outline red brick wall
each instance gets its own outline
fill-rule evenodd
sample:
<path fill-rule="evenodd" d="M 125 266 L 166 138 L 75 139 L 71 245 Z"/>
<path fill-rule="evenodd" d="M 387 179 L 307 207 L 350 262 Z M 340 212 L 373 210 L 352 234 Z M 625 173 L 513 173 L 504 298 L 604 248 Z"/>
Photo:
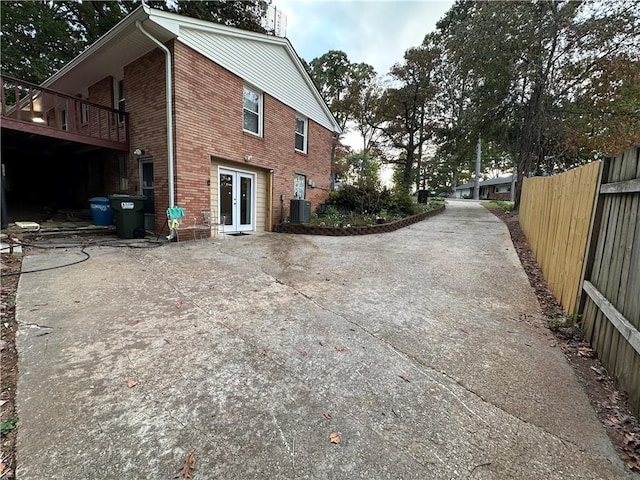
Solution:
<path fill-rule="evenodd" d="M 264 116 L 263 137 L 259 138 L 242 131 L 242 80 L 179 42 L 175 42 L 168 47 L 173 50 L 175 142 L 175 199 L 177 205 L 185 207 L 190 215 L 210 208 L 211 202 L 211 156 L 238 163 L 238 168 L 247 167 L 243 156 L 252 155 L 250 166 L 273 170 L 272 218 L 274 223 L 280 218 L 280 195 L 285 194 L 285 219 L 288 215 L 289 200 L 293 195 L 294 174 L 299 173 L 314 181 L 317 188 L 307 186 L 306 193 L 314 208 L 327 197 L 329 190 L 330 161 L 332 133 L 309 119 L 307 155 L 294 151 L 296 112 L 268 95 L 264 95 Z M 133 149 L 144 149 L 143 158 L 153 158 L 156 218 L 156 229 L 160 230 L 166 219 L 164 212 L 169 205 L 165 97 L 165 58 L 161 50 L 157 49 L 124 67 L 124 81 L 126 108 L 130 115 L 130 149 L 128 161 L 129 194 L 140 194 L 139 169 L 139 158 L 133 156 Z M 89 88 L 89 101 L 112 106 L 113 102 L 113 77 L 108 77 Z M 113 165 L 111 167 L 109 184 L 113 182 Z"/>
<path fill-rule="evenodd" d="M 127 164 L 130 194 L 140 194 L 140 160 L 153 159 L 154 197 L 156 215 L 155 222 L 156 231 L 160 231 L 166 221 L 165 211 L 169 204 L 167 139 L 166 130 L 165 71 L 165 55 L 158 48 L 124 67 L 124 84 L 126 109 L 129 113 L 130 153 Z M 144 154 L 138 158 L 132 154 L 135 149 L 143 150 Z"/>
<path fill-rule="evenodd" d="M 210 202 L 210 187 L 206 184 L 210 177 L 211 156 L 217 157 L 238 163 L 240 168 L 247 165 L 243 156 L 252 155 L 250 166 L 273 170 L 273 185 L 272 216 L 274 223 L 280 216 L 279 198 L 282 193 L 286 196 L 285 207 L 288 215 L 288 201 L 293 195 L 294 173 L 303 174 L 316 183 L 316 188 L 307 187 L 307 198 L 312 201 L 312 208 L 326 199 L 329 190 L 330 161 L 332 132 L 309 120 L 308 154 L 301 154 L 294 151 L 295 129 L 295 111 L 268 95 L 264 95 L 264 113 L 263 138 L 242 132 L 242 99 L 243 80 L 180 43 L 176 41 L 174 59 L 176 122 L 177 201 L 192 211 L 209 208 Z"/>

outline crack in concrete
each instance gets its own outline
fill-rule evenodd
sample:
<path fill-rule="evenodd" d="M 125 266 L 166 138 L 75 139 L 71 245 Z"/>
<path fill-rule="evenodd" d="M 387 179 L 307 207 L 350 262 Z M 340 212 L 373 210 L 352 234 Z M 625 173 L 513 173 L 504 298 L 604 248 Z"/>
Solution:
<path fill-rule="evenodd" d="M 487 399 L 477 392 L 466 385 L 460 380 L 445 372 L 423 362 L 410 353 L 404 351 L 392 343 L 381 337 L 357 322 L 348 318 L 344 315 L 322 305 L 310 296 L 294 286 L 280 281 L 280 283 L 290 288 L 308 300 L 318 308 L 326 312 L 330 313 L 359 328 L 373 338 L 384 344 L 402 358 L 417 366 L 424 368 L 443 376 L 453 382 L 485 403 L 503 412 L 508 416 L 542 431 L 559 441 L 566 448 L 568 444 L 573 446 L 582 451 L 582 448 L 577 444 L 524 419 L 506 410 L 502 407 Z M 490 428 L 493 427 L 472 409 L 454 392 L 444 384 L 431 376 L 428 377 L 437 383 L 451 394 L 467 411 L 481 422 Z M 269 274 L 260 266 L 262 272 L 278 281 L 278 279 Z M 425 376 L 425 372 L 420 368 L 416 369 Z"/>
<path fill-rule="evenodd" d="M 402 359 L 413 365 L 420 374 L 435 382 L 452 396 L 470 414 L 491 430 L 498 431 L 494 427 L 468 405 L 448 386 L 433 376 L 428 374 L 424 369 L 444 377 L 483 402 L 513 418 L 522 423 L 544 432 L 554 438 L 566 448 L 568 443 L 582 452 L 581 447 L 575 443 L 524 419 L 508 411 L 492 402 L 466 385 L 460 380 L 443 371 L 423 362 L 410 353 L 404 351 L 392 343 L 376 334 L 361 324 L 334 310 L 321 304 L 311 296 L 295 286 L 280 279 L 266 270 L 257 262 L 250 264 L 256 267 L 267 277 L 273 279 L 276 284 L 280 284 L 292 290 L 310 302 L 319 309 L 335 316 L 358 328 L 377 341 L 382 343 Z M 259 352 L 259 347 L 221 319 L 212 319 L 254 350 Z M 246 258 L 222 250 L 222 245 L 217 245 L 219 253 L 249 264 Z M 166 279 L 164 275 L 159 275 L 161 279 L 178 293 L 188 298 L 189 297 Z M 196 308 L 211 318 L 212 317 L 195 299 L 191 299 Z M 273 357 L 268 357 L 269 361 L 283 368 L 284 364 L 277 362 Z M 410 452 L 397 448 L 401 451 L 413 457 Z M 442 462 L 440 458 L 433 452 L 435 457 Z"/>

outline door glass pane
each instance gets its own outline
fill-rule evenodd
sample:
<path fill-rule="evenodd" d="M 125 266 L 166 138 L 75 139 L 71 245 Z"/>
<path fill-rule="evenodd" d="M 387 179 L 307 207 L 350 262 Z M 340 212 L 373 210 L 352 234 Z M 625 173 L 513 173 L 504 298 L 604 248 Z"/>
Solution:
<path fill-rule="evenodd" d="M 153 172 L 153 162 L 143 162 L 142 165 L 142 193 L 145 197 L 144 204 L 144 213 L 148 213 L 152 214 L 155 212 L 154 199 Z"/>
<path fill-rule="evenodd" d="M 220 191 L 220 221 L 225 225 L 233 225 L 233 175 L 221 173 L 219 185 Z"/>
<path fill-rule="evenodd" d="M 252 178 L 242 176 L 240 179 L 240 221 L 241 225 L 250 225 L 252 222 Z"/>

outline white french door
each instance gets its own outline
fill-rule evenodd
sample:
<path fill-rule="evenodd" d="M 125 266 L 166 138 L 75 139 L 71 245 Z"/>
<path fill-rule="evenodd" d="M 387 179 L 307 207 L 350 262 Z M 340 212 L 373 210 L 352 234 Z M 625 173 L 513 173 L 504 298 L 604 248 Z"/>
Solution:
<path fill-rule="evenodd" d="M 251 231 L 255 229 L 255 190 L 256 178 L 255 174 L 222 168 L 219 171 L 218 196 L 218 215 L 220 226 L 220 232 L 225 233 L 229 233 L 247 231 Z"/>

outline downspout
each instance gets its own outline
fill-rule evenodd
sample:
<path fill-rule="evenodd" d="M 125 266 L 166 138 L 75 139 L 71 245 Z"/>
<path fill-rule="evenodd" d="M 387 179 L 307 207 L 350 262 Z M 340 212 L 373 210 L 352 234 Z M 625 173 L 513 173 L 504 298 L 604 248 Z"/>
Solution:
<path fill-rule="evenodd" d="M 175 207 L 174 176 L 174 149 L 173 126 L 172 119 L 173 115 L 172 100 L 172 73 L 171 54 L 168 48 L 144 29 L 138 19 L 136 26 L 140 32 L 146 36 L 157 45 L 160 49 L 164 51 L 166 60 L 166 105 L 167 127 L 168 173 L 169 207 L 171 208 Z"/>

